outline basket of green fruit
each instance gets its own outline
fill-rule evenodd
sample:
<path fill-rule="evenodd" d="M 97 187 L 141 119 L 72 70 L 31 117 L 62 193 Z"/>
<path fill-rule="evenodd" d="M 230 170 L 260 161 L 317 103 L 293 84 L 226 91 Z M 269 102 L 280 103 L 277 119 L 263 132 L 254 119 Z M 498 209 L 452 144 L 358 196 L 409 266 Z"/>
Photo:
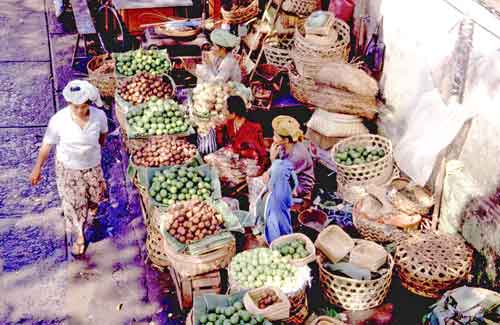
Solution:
<path fill-rule="evenodd" d="M 393 172 L 393 155 L 392 144 L 390 140 L 378 135 L 366 134 L 350 137 L 337 143 L 331 151 L 333 159 L 337 168 L 337 182 L 347 185 L 364 185 L 373 184 L 380 185 L 386 183 L 390 178 Z"/>
<path fill-rule="evenodd" d="M 288 235 L 282 236 L 274 240 L 270 245 L 271 249 L 278 251 L 282 256 L 289 256 L 291 259 L 290 263 L 297 266 L 303 266 L 315 261 L 316 257 L 316 250 L 314 244 L 308 237 L 303 234 L 299 233 L 294 233 Z"/>
<path fill-rule="evenodd" d="M 240 292 L 232 295 L 224 295 L 208 294 L 197 296 L 194 299 L 193 307 L 186 320 L 186 324 L 191 325 L 195 325 L 206 324 L 210 325 L 221 324 L 254 324 L 271 325 L 272 323 L 261 315 L 255 315 L 246 310 L 242 300 L 244 296 L 244 292 Z"/>
<path fill-rule="evenodd" d="M 116 69 L 115 72 L 117 79 L 133 76 L 141 72 L 147 72 L 156 75 L 165 75 L 172 69 L 172 65 L 167 50 L 146 50 L 140 49 L 123 53 L 117 53 L 113 54 Z"/>
<path fill-rule="evenodd" d="M 216 200 L 221 199 L 221 189 L 219 179 L 217 173 L 208 166 L 204 165 L 199 167 L 175 166 L 168 166 L 157 168 L 149 168 L 147 174 L 147 187 L 149 191 L 150 199 L 150 206 L 163 210 L 178 201 L 185 201 L 196 198 L 207 200 L 211 199 Z"/>

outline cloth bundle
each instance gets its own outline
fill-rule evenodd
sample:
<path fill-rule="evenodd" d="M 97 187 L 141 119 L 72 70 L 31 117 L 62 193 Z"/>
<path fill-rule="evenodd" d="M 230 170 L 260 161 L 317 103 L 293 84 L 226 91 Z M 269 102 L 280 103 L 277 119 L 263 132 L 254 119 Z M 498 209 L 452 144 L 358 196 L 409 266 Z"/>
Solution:
<path fill-rule="evenodd" d="M 338 62 L 334 62 L 327 65 L 319 71 L 316 77 L 316 81 L 321 84 L 336 88 L 362 96 L 376 96 L 378 89 L 377 81 L 371 77 L 365 72 L 352 64 Z"/>

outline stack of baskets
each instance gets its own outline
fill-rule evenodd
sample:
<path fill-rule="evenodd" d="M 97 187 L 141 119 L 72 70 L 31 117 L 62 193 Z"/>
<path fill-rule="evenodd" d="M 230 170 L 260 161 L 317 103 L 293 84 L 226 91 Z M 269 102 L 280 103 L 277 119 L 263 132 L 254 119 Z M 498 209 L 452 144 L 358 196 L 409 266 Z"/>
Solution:
<path fill-rule="evenodd" d="M 390 140 L 382 136 L 371 134 L 363 134 L 350 137 L 339 142 L 335 145 L 331 151 L 331 155 L 337 170 L 337 179 L 338 189 L 345 200 L 354 203 L 366 194 L 362 188 L 371 185 L 383 185 L 388 183 L 394 177 L 398 177 L 399 173 L 394 164 L 392 144 Z M 365 163 L 358 165 L 348 165 L 338 162 L 335 158 L 339 152 L 351 147 L 366 147 L 379 149 L 384 151 L 384 157 L 374 161 Z"/>

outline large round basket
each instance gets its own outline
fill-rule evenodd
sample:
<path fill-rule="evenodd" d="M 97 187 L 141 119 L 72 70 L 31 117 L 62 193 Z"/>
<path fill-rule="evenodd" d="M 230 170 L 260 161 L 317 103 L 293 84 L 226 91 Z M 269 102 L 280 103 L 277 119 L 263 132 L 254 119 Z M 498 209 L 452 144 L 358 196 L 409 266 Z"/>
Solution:
<path fill-rule="evenodd" d="M 299 74 L 309 77 L 314 78 L 321 69 L 323 67 L 329 63 L 338 61 L 341 59 L 337 58 L 319 57 L 298 55 L 295 49 L 292 49 L 289 55 L 293 61 Z"/>
<path fill-rule="evenodd" d="M 472 267 L 473 256 L 472 251 L 465 243 L 461 237 L 447 234 L 430 232 L 426 233 L 418 233 L 398 243 L 395 255 L 396 269 L 404 287 L 415 294 L 436 299 L 440 297 L 444 292 L 457 286 L 464 281 Z"/>
<path fill-rule="evenodd" d="M 259 14 L 259 0 L 254 0 L 251 4 L 246 7 L 236 9 L 227 11 L 221 8 L 221 13 L 222 17 L 226 23 L 231 24 L 241 24 L 246 22 L 255 17 Z"/>
<path fill-rule="evenodd" d="M 113 58 L 109 55 L 105 54 L 103 55 L 95 56 L 88 62 L 87 67 L 89 82 L 93 84 L 100 92 L 101 96 L 106 97 L 113 97 L 115 92 L 116 84 L 115 71 L 115 64 Z"/>
<path fill-rule="evenodd" d="M 338 35 L 336 40 L 327 45 L 312 44 L 305 36 L 305 28 L 303 23 L 296 26 L 296 29 L 294 35 L 294 45 L 295 55 L 301 58 L 327 58 L 333 60 L 338 60 L 345 61 L 347 57 L 348 47 L 350 43 L 350 28 L 346 23 L 339 19 L 335 19 L 333 26 Z"/>
<path fill-rule="evenodd" d="M 284 1 L 282 9 L 287 12 L 292 13 L 298 16 L 305 17 L 309 16 L 313 12 L 321 8 L 321 1 L 317 0 L 273 0 L 278 5 L 280 1 Z"/>
<path fill-rule="evenodd" d="M 288 67 L 289 76 L 290 82 L 290 90 L 293 97 L 300 102 L 307 104 L 309 104 L 309 98 L 311 93 L 316 89 L 317 92 L 317 86 L 312 78 L 305 77 L 299 74 L 296 69 L 294 64 L 292 62 Z"/>
<path fill-rule="evenodd" d="M 347 310 L 364 310 L 373 308 L 382 304 L 389 290 L 392 278 L 392 273 L 394 265 L 394 261 L 391 255 L 388 255 L 389 269 L 382 277 L 374 280 L 357 280 L 346 277 L 335 275 L 329 272 L 322 264 L 326 259 L 325 255 L 319 254 L 317 260 L 319 268 L 321 288 L 325 298 L 331 303 L 339 306 Z"/>
<path fill-rule="evenodd" d="M 286 70 L 291 61 L 290 52 L 293 45 L 293 34 L 283 34 L 278 36 L 276 40 L 270 40 L 265 42 L 264 47 L 264 54 L 266 58 L 267 63 L 275 66 L 281 69 Z"/>
<path fill-rule="evenodd" d="M 294 240 L 300 240 L 305 242 L 306 249 L 309 253 L 309 256 L 299 259 L 295 259 L 291 260 L 290 264 L 297 266 L 304 266 L 310 263 L 315 261 L 316 257 L 316 249 L 313 242 L 306 235 L 299 233 L 292 233 L 294 234 L 285 235 L 275 239 L 270 246 L 271 249 L 278 249 L 282 245 Z"/>
<path fill-rule="evenodd" d="M 333 160 L 337 168 L 337 181 L 345 185 L 366 185 L 370 184 L 381 185 L 390 180 L 394 167 L 392 143 L 389 139 L 378 135 L 369 134 L 354 136 L 341 141 L 334 146 L 331 152 Z M 339 151 L 353 147 L 361 147 L 377 149 L 382 149 L 385 153 L 384 157 L 372 162 L 359 165 L 352 165 L 350 166 L 336 162 L 335 158 Z"/>

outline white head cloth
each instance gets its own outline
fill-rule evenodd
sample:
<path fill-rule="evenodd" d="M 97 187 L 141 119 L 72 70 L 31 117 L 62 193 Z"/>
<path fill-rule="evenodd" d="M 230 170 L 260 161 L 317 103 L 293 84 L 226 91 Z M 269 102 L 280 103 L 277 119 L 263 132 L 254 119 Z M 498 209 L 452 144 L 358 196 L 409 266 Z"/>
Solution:
<path fill-rule="evenodd" d="M 66 101 L 76 105 L 80 105 L 90 100 L 92 102 L 99 107 L 104 106 L 97 88 L 87 81 L 81 80 L 73 80 L 68 83 L 65 87 L 63 91 L 63 95 Z"/>

